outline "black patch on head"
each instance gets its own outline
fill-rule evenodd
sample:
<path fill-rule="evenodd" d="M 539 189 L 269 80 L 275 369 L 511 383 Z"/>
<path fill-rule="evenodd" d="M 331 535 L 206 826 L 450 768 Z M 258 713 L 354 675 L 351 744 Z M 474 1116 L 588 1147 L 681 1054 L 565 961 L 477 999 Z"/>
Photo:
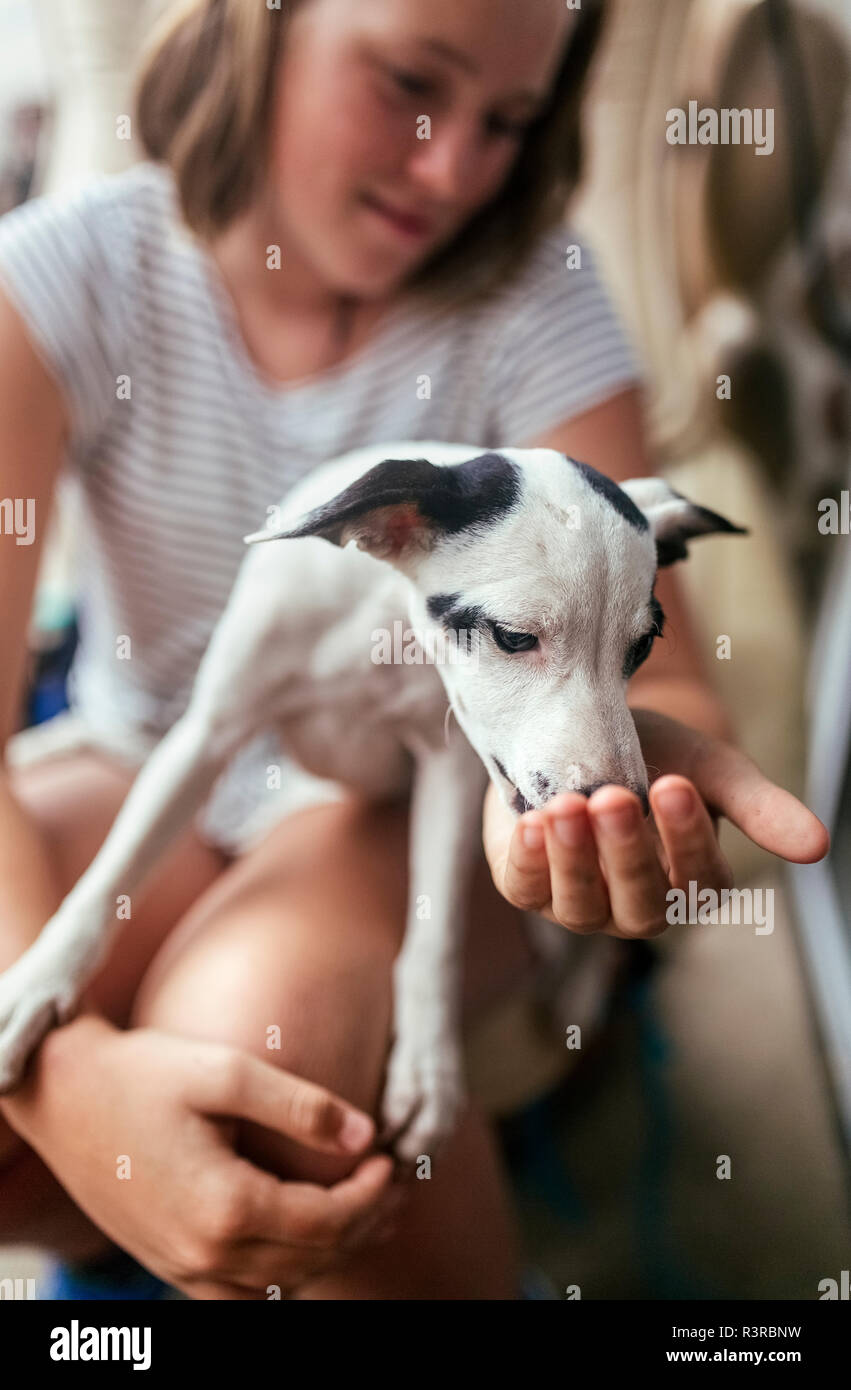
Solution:
<path fill-rule="evenodd" d="M 436 594 L 428 597 L 426 601 L 427 612 L 434 621 L 442 621 L 452 608 L 457 605 L 461 597 L 460 592 L 449 594 Z"/>
<path fill-rule="evenodd" d="M 647 519 L 626 492 L 612 480 L 589 465 L 568 457 L 568 462 L 578 469 L 589 486 L 600 495 L 631 525 L 639 531 L 646 531 L 650 528 Z"/>
<path fill-rule="evenodd" d="M 472 650 L 471 634 L 474 630 L 487 631 L 486 624 L 481 607 L 474 605 L 462 605 L 460 593 L 431 595 L 426 601 L 427 611 L 434 621 L 439 621 L 444 630 L 455 634 L 458 639 L 464 637 L 465 649 L 469 655 Z"/>
<path fill-rule="evenodd" d="M 520 473 L 516 466 L 498 452 L 487 452 L 458 466 L 438 468 L 438 473 L 451 475 L 449 498 L 438 497 L 436 511 L 428 514 L 450 534 L 477 524 L 486 524 L 501 518 L 517 504 L 521 490 Z"/>
<path fill-rule="evenodd" d="M 515 793 L 512 803 L 513 808 L 520 816 L 527 811 L 533 809 L 532 804 L 528 802 L 518 789 Z"/>
<path fill-rule="evenodd" d="M 425 459 L 386 459 L 367 471 L 335 498 L 315 509 L 298 528 L 288 533 L 291 538 L 320 534 L 338 543 L 344 526 L 377 509 L 414 504 L 423 519 L 445 534 L 454 534 L 472 527 L 491 523 L 506 514 L 518 501 L 521 489 L 519 469 L 500 453 L 487 452 L 458 465 L 437 466 Z"/>

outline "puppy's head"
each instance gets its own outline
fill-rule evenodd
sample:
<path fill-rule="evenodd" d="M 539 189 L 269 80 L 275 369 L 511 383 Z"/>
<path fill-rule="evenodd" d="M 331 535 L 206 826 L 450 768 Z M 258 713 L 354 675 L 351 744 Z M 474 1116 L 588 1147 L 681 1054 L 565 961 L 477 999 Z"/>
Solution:
<path fill-rule="evenodd" d="M 659 478 L 636 478 L 619 486 L 594 469 L 548 449 L 504 449 L 472 455 L 462 463 L 436 464 L 422 457 L 385 459 L 289 530 L 259 534 L 251 539 L 317 536 L 342 546 L 350 541 L 403 572 L 410 582 L 410 617 L 427 650 L 433 653 L 455 715 L 506 801 L 519 814 L 564 791 L 590 792 L 604 782 L 631 787 L 646 803 L 647 775 L 626 697 L 627 681 L 649 655 L 665 619 L 653 589 L 658 568 L 687 557 L 687 542 L 695 536 L 743 529 L 689 501 Z"/>

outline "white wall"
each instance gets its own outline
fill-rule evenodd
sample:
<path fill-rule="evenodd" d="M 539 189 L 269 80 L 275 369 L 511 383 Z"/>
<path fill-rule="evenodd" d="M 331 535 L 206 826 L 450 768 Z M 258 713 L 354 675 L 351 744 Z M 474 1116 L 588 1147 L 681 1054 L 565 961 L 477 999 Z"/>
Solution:
<path fill-rule="evenodd" d="M 48 96 L 50 89 L 45 60 L 33 10 L 31 0 L 0 0 L 0 111 L 4 111 L 13 104 L 32 97 L 42 99 Z"/>

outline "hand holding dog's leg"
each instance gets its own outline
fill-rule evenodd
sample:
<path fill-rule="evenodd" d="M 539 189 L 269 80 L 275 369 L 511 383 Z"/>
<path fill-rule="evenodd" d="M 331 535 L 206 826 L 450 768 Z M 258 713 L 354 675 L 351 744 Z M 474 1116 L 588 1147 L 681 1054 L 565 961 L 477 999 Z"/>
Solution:
<path fill-rule="evenodd" d="M 268 1285 L 277 1283 L 283 1295 L 336 1265 L 345 1251 L 390 1210 L 392 1167 L 386 1157 L 367 1153 L 374 1126 L 367 1115 L 324 1088 L 229 1045 L 181 1037 L 144 1026 L 118 1031 L 102 1019 L 88 1018 L 49 1037 L 13 1103 L 16 1129 L 36 1151 L 49 1155 L 69 1196 L 96 1220 L 101 1230 L 158 1276 L 196 1299 L 247 1299 L 268 1296 Z M 282 1181 L 233 1152 L 233 1135 L 241 1121 L 255 1122 L 316 1152 L 342 1156 L 357 1165 L 351 1175 L 330 1186 Z M 132 1181 L 116 1180 L 115 1154 L 126 1153 L 132 1162 Z"/>

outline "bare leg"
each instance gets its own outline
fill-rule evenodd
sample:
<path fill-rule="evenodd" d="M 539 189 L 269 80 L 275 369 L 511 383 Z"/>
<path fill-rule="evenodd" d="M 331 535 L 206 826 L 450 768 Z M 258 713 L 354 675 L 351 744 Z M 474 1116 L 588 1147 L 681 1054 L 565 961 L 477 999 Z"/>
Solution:
<path fill-rule="evenodd" d="M 226 1041 L 326 1086 L 377 1114 L 389 1044 L 392 961 L 401 943 L 406 898 L 407 812 L 403 805 L 366 808 L 353 800 L 342 806 L 313 808 L 276 826 L 257 848 L 237 862 L 198 901 L 155 957 L 136 997 L 131 1023 L 189 1036 Z M 504 1179 L 486 1122 L 474 1106 L 450 1143 L 434 1160 L 431 1179 L 410 1181 L 410 1202 L 400 1215 L 396 1240 L 357 1253 L 344 1269 L 300 1291 L 301 1298 L 514 1298 L 517 1280 L 516 1243 Z M 496 893 L 483 859 L 475 883 L 468 941 L 465 999 L 468 1020 L 485 1003 L 513 987 L 531 960 L 517 913 Z M 242 1153 L 282 1176 L 330 1182 L 353 1168 L 351 1161 L 313 1153 L 260 1126 L 242 1124 L 237 1141 Z M 281 1026 L 281 1050 L 266 1049 L 267 1028 Z"/>

